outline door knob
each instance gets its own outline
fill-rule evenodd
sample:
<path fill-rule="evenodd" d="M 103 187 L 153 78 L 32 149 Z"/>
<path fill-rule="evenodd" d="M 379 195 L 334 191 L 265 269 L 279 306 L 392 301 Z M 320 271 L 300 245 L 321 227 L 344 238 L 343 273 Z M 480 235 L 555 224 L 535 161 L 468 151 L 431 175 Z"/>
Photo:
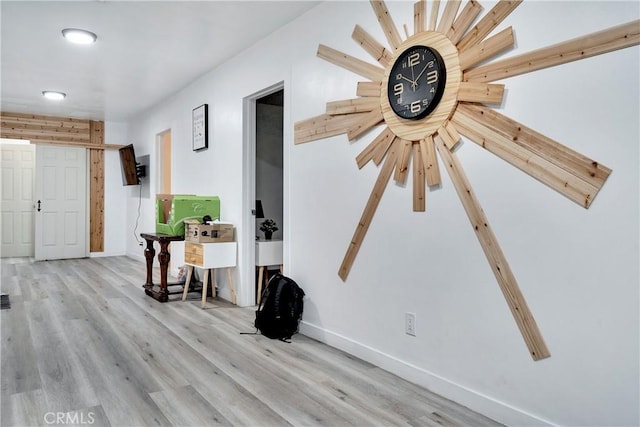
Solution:
<path fill-rule="evenodd" d="M 37 211 L 40 212 L 41 210 L 41 202 L 39 199 L 37 202 Z"/>

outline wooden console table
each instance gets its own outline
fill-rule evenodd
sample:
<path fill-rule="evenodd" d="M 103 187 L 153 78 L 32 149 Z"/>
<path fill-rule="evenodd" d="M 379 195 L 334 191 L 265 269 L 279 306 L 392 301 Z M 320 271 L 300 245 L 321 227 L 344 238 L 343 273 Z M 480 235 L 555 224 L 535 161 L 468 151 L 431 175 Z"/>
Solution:
<path fill-rule="evenodd" d="M 168 286 L 179 285 L 184 285 L 181 283 L 168 283 L 167 280 L 168 267 L 170 259 L 170 254 L 168 250 L 169 244 L 173 241 L 183 241 L 184 237 L 180 236 L 155 233 L 141 233 L 141 237 L 146 240 L 146 247 L 144 251 L 146 262 L 146 282 L 143 286 L 146 294 L 161 302 L 167 302 L 169 294 L 183 293 L 181 291 L 171 292 L 168 291 Z M 160 245 L 160 252 L 158 256 L 160 267 L 160 284 L 158 285 L 153 283 L 153 262 L 155 255 L 154 242 L 158 241 Z"/>

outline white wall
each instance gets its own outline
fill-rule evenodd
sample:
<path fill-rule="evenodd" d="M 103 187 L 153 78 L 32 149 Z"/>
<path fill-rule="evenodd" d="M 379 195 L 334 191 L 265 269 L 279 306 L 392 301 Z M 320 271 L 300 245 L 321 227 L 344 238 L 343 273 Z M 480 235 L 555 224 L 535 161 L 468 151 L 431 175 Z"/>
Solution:
<path fill-rule="evenodd" d="M 128 230 L 129 225 L 133 225 L 133 223 L 128 224 L 126 207 L 127 195 L 127 189 L 122 185 L 119 155 L 118 150 L 105 150 L 104 165 L 104 173 L 105 177 L 104 190 L 104 252 L 92 252 L 91 257 L 126 255 L 125 233 L 133 235 L 133 230 Z M 105 144 L 122 145 L 127 144 L 127 123 L 113 122 L 105 122 Z"/>
<path fill-rule="evenodd" d="M 639 51 L 637 47 L 506 80 L 507 96 L 501 112 L 614 169 L 589 211 L 582 208 L 467 140 L 457 152 L 507 257 L 553 357 L 537 362 L 532 362 L 444 168 L 442 188 L 427 193 L 427 213 L 411 212 L 411 177 L 406 187 L 389 184 L 346 284 L 336 273 L 379 171 L 371 164 L 359 171 L 353 158 L 378 134 L 374 131 L 352 144 L 344 135 L 299 146 L 293 146 L 293 122 L 323 113 L 325 102 L 354 97 L 358 76 L 314 57 L 319 42 L 366 60 L 371 60 L 350 38 L 355 23 L 360 25 L 381 42 L 385 40 L 368 2 L 326 2 L 208 74 L 183 91 L 130 123 L 137 154 L 154 156 L 155 135 L 170 127 L 173 133 L 173 191 L 217 195 L 221 198 L 222 218 L 235 223 L 240 244 L 253 229 L 243 230 L 243 98 L 281 81 L 285 82 L 284 154 L 285 174 L 285 269 L 307 292 L 303 332 L 372 362 L 510 425 L 639 425 L 639 342 L 638 289 L 639 179 Z M 518 44 L 517 54 L 638 18 L 640 11 L 636 2 L 524 2 L 499 29 L 513 24 Z M 210 149 L 199 153 L 191 152 L 190 110 L 204 102 L 210 104 Z M 413 2 L 388 2 L 389 10 L 398 25 L 413 23 Z M 242 277 L 243 264 L 235 272 L 241 304 L 249 303 L 253 281 Z M 153 230 L 153 200 L 143 200 L 140 231 Z M 404 335 L 404 312 L 415 312 L 417 337 Z M 135 217 L 138 199 L 130 196 L 127 208 L 128 228 Z M 133 238 L 127 240 L 127 252 L 135 257 L 143 254 Z M 172 255 L 177 264 L 181 255 L 177 246 Z"/>

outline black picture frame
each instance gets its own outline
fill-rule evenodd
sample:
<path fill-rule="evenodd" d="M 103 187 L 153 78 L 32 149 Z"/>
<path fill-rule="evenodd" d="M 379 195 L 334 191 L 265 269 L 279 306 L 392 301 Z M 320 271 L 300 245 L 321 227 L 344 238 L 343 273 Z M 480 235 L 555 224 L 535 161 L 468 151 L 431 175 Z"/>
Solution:
<path fill-rule="evenodd" d="M 208 104 L 202 104 L 192 110 L 192 147 L 193 151 L 200 151 L 208 148 Z"/>

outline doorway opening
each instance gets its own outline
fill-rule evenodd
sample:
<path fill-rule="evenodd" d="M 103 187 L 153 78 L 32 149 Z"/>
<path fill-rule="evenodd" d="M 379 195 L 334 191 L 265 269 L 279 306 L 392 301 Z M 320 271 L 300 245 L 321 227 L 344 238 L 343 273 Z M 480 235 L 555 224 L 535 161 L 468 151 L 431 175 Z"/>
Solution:
<path fill-rule="evenodd" d="M 256 172 L 255 176 L 256 188 L 256 234 L 257 238 L 256 249 L 256 264 L 258 272 L 255 276 L 256 302 L 260 303 L 260 293 L 265 287 L 271 274 L 282 270 L 283 260 L 283 163 L 283 106 L 284 90 L 279 90 L 256 100 Z M 271 224 L 276 229 L 272 232 L 268 232 L 264 225 Z M 259 218 L 260 212 L 265 219 Z"/>
<path fill-rule="evenodd" d="M 171 156 L 171 147 L 172 139 L 171 130 L 169 129 L 156 135 L 157 147 L 157 181 L 156 183 L 157 193 L 162 194 L 171 194 L 171 165 L 172 161 Z"/>
<path fill-rule="evenodd" d="M 275 258 L 270 258 L 269 265 L 279 269 L 282 264 L 283 250 L 287 235 L 284 202 L 284 174 L 283 148 L 284 96 L 284 82 L 280 82 L 248 97 L 244 100 L 245 139 L 243 191 L 244 201 L 243 228 L 245 232 L 242 240 L 243 248 L 240 254 L 244 286 L 239 291 L 239 305 L 256 305 L 257 297 L 257 284 L 258 258 L 257 253 L 265 242 L 265 235 L 260 229 L 261 222 L 270 218 L 277 224 L 278 230 L 273 233 L 272 238 L 267 244 L 271 253 L 276 248 Z M 264 218 L 256 218 L 260 207 Z"/>
<path fill-rule="evenodd" d="M 256 100 L 256 167 L 255 178 L 256 200 L 260 202 L 265 219 L 270 219 L 274 221 L 279 229 L 272 233 L 272 239 L 282 240 L 283 208 L 283 99 L 284 91 L 280 90 Z M 264 233 L 259 230 L 262 219 L 257 217 L 256 226 L 256 236 L 263 239 Z"/>

